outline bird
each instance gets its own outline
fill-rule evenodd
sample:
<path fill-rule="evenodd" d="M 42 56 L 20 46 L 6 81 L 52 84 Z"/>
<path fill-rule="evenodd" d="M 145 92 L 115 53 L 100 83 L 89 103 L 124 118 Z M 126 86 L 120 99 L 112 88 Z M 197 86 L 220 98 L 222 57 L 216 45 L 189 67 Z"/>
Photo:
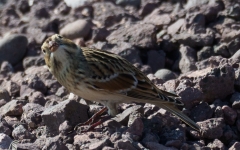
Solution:
<path fill-rule="evenodd" d="M 54 34 L 46 39 L 42 45 L 41 48 L 45 61 L 47 67 L 61 85 L 62 85 L 70 92 L 84 99 L 101 103 L 107 107 L 109 116 L 116 116 L 118 113 L 117 105 L 121 103 L 130 103 L 134 102 L 141 103 L 150 103 L 166 110 L 178 117 L 184 122 L 194 129 L 200 132 L 200 127 L 186 115 L 175 106 L 184 106 L 183 102 L 177 99 L 178 95 L 159 89 L 149 78 L 127 60 L 116 54 L 106 51 L 93 48 L 83 47 L 76 45 L 73 41 L 58 34 Z"/>

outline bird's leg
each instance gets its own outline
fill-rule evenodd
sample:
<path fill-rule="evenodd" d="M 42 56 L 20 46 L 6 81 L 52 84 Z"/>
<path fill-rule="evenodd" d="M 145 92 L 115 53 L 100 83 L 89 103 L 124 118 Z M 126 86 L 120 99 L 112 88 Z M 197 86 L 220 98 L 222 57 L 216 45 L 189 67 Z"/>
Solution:
<path fill-rule="evenodd" d="M 97 126 L 101 124 L 105 121 L 109 119 L 112 116 L 116 116 L 117 114 L 117 103 L 108 101 L 102 101 L 102 103 L 106 106 L 108 107 L 105 107 L 92 116 L 90 119 L 83 123 L 81 123 L 75 126 L 74 130 L 75 130 L 80 126 L 88 125 L 90 126 L 86 129 L 79 131 L 81 132 L 85 132 L 89 131 L 93 129 Z M 110 116 L 101 116 L 103 113 L 107 111 L 108 109 L 108 114 L 110 114 Z"/>
<path fill-rule="evenodd" d="M 99 125 L 106 120 L 106 117 L 102 118 L 101 117 L 102 114 L 107 111 L 107 107 L 105 107 L 96 113 L 89 119 L 85 122 L 84 123 L 80 123 L 75 126 L 74 130 L 78 130 L 76 129 L 80 126 L 89 125 L 88 129 L 83 131 L 84 132 L 85 132 L 89 131 L 93 129 L 97 126 Z M 96 122 L 94 121 L 99 120 Z"/>

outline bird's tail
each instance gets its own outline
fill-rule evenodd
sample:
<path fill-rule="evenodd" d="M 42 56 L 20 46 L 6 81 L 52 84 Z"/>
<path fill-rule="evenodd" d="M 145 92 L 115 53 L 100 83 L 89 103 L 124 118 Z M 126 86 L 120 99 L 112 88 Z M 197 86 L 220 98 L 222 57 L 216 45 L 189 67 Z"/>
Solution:
<path fill-rule="evenodd" d="M 153 104 L 168 111 L 172 113 L 178 117 L 184 122 L 194 129 L 198 131 L 200 131 L 200 127 L 193 121 L 187 116 L 180 111 L 180 110 L 176 108 L 174 104 L 170 104 L 158 102 L 153 102 Z"/>

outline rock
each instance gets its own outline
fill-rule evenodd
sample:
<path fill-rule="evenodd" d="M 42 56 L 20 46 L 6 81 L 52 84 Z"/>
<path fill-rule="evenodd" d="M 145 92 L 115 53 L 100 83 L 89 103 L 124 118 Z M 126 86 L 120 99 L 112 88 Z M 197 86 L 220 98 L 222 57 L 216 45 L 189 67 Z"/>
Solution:
<path fill-rule="evenodd" d="M 225 150 L 226 149 L 225 145 L 219 140 L 217 139 L 216 138 L 213 142 L 208 144 L 207 147 L 211 148 L 209 149 L 214 149 Z"/>
<path fill-rule="evenodd" d="M 14 68 L 13 67 L 9 62 L 5 61 L 4 60 L 1 64 L 0 73 L 8 75 L 6 74 L 12 74 L 14 72 Z"/>
<path fill-rule="evenodd" d="M 185 140 L 185 131 L 182 129 L 176 128 L 178 129 L 172 130 L 167 130 L 162 133 L 159 138 L 160 138 L 160 143 L 166 143 L 168 141 L 176 140 L 180 141 L 180 144 L 178 145 L 182 145 L 182 144 Z"/>
<path fill-rule="evenodd" d="M 142 120 L 141 120 L 143 116 L 142 113 L 136 112 L 130 114 L 127 126 L 130 127 L 133 125 L 134 126 L 133 124 L 137 118 L 137 121 L 136 122 L 140 123 L 138 125 L 140 126 L 135 127 L 141 131 L 142 129 L 143 131 L 143 127 Z M 132 130 L 128 128 L 130 131 Z"/>
<path fill-rule="evenodd" d="M 224 116 L 222 108 L 219 106 L 217 106 L 214 113 L 214 117 L 217 118 L 223 118 Z"/>
<path fill-rule="evenodd" d="M 240 69 L 236 69 L 238 70 L 235 70 L 235 81 L 234 86 L 237 91 L 240 92 Z M 239 106 L 239 108 L 240 108 L 240 107 Z"/>
<path fill-rule="evenodd" d="M 0 149 L 4 150 L 8 150 L 11 143 L 12 143 L 12 139 L 7 135 L 3 133 L 0 133 Z"/>
<path fill-rule="evenodd" d="M 5 116 L 4 119 L 11 128 L 12 128 L 16 125 L 20 124 L 20 120 L 18 118 L 20 117 L 16 118 L 18 117 L 9 116 Z"/>
<path fill-rule="evenodd" d="M 30 11 L 30 7 L 28 1 L 26 0 L 22 0 L 20 1 L 19 1 L 17 5 L 19 10 L 24 14 Z"/>
<path fill-rule="evenodd" d="M 229 143 L 235 139 L 237 139 L 238 135 L 236 135 L 236 128 L 233 130 L 230 126 L 226 125 L 228 126 L 225 126 L 223 134 L 221 138 L 221 142 L 222 141 L 225 143 Z"/>
<path fill-rule="evenodd" d="M 20 92 L 20 97 L 24 99 L 28 99 L 28 97 L 30 97 L 35 91 L 35 90 L 30 88 L 26 85 L 21 85 Z"/>
<path fill-rule="evenodd" d="M 236 125 L 239 132 L 240 130 L 240 120 L 239 118 L 236 122 Z"/>
<path fill-rule="evenodd" d="M 180 83 L 179 80 L 169 80 L 164 83 L 163 84 L 163 85 L 167 91 L 172 91 L 173 92 L 174 91 L 175 92 L 177 87 L 179 84 Z"/>
<path fill-rule="evenodd" d="M 59 132 L 64 135 L 68 134 L 73 128 L 70 124 L 70 122 L 66 120 L 67 121 L 65 121 L 61 124 L 60 124 L 59 128 Z"/>
<path fill-rule="evenodd" d="M 193 49 L 187 46 L 182 46 L 180 49 L 181 56 L 179 62 L 179 69 L 180 69 L 182 73 L 186 73 L 190 71 L 196 70 L 197 68 L 195 64 L 196 60 L 196 51 Z"/>
<path fill-rule="evenodd" d="M 25 105 L 25 102 L 20 100 L 12 100 L 10 101 L 3 106 L 1 107 L 0 111 L 0 115 L 5 116 L 21 116 L 23 112 L 23 108 L 22 110 L 23 105 Z"/>
<path fill-rule="evenodd" d="M 152 0 L 154 1 L 141 1 L 141 4 L 142 6 L 139 11 L 140 16 L 144 17 L 145 16 L 149 14 L 156 8 L 158 8 L 161 3 L 162 2 L 158 1 Z"/>
<path fill-rule="evenodd" d="M 206 145 L 204 141 L 202 140 L 197 140 L 199 141 L 187 142 L 189 143 L 188 148 L 191 149 L 200 149 L 204 146 Z M 183 146 L 184 146 L 184 145 L 183 144 Z"/>
<path fill-rule="evenodd" d="M 214 46 L 214 50 L 213 50 L 216 55 L 221 55 L 223 57 L 227 58 L 231 56 L 229 52 L 226 44 L 224 43 L 221 44 L 217 46 Z"/>
<path fill-rule="evenodd" d="M 199 121 L 203 121 L 211 118 L 213 114 L 213 112 L 209 105 L 205 102 L 202 102 L 202 103 L 196 106 L 191 110 L 190 117 L 191 118 L 195 121 L 197 122 Z"/>
<path fill-rule="evenodd" d="M 21 85 L 23 81 L 23 77 L 25 76 L 25 73 L 19 71 L 19 72 L 16 73 L 12 75 L 11 81 L 12 81 L 18 84 L 19 85 Z"/>
<path fill-rule="evenodd" d="M 174 147 L 179 149 L 182 145 L 183 144 L 182 141 L 178 140 L 172 140 L 168 141 L 165 145 L 165 146 L 170 147 Z"/>
<path fill-rule="evenodd" d="M 199 52 L 198 50 L 197 55 L 198 61 L 200 61 L 206 59 L 212 56 L 213 55 L 213 51 L 211 47 L 207 46 L 205 47 L 203 47 Z"/>
<path fill-rule="evenodd" d="M 142 1 L 136 0 L 116 0 L 116 4 L 118 5 L 125 6 L 130 5 L 138 8 L 140 6 L 141 2 Z"/>
<path fill-rule="evenodd" d="M 44 107 L 38 104 L 32 103 L 28 103 L 24 106 L 23 107 L 23 114 L 21 119 L 25 121 L 29 127 L 33 129 L 37 127 L 42 121 L 41 114 L 45 109 Z"/>
<path fill-rule="evenodd" d="M 145 134 L 144 135 L 144 136 L 142 140 L 142 142 L 145 146 L 145 143 L 151 142 L 158 143 L 159 141 L 159 137 L 157 136 L 153 133 L 147 133 Z"/>
<path fill-rule="evenodd" d="M 162 51 L 160 51 L 150 50 L 148 53 L 148 64 L 152 69 L 153 72 L 155 72 L 159 69 L 164 68 L 165 64 L 165 58 L 166 54 Z"/>
<path fill-rule="evenodd" d="M 213 139 L 220 138 L 223 134 L 223 127 L 225 126 L 224 121 L 222 118 L 213 118 L 200 122 L 197 123 L 200 125 L 201 129 L 201 133 L 203 138 L 209 139 Z"/>
<path fill-rule="evenodd" d="M 229 58 L 229 59 L 232 64 L 237 63 L 239 63 L 240 61 L 240 50 L 238 50 L 234 55 L 233 54 L 231 58 Z"/>
<path fill-rule="evenodd" d="M 140 68 L 140 71 L 144 73 L 146 75 L 153 73 L 152 72 L 152 70 L 150 66 L 149 65 L 145 65 L 137 66 L 135 63 L 134 66 L 138 68 L 139 70 Z M 138 64 L 140 65 L 139 62 Z"/>
<path fill-rule="evenodd" d="M 116 30 L 115 30 L 107 37 L 107 41 L 112 44 L 116 44 L 120 42 L 127 42 L 134 46 L 140 47 L 143 48 L 153 48 L 156 42 L 154 38 L 152 38 L 156 31 L 155 26 L 151 24 L 128 24 L 130 25 L 121 26 Z"/>
<path fill-rule="evenodd" d="M 67 38 L 72 39 L 81 38 L 79 37 L 86 38 L 88 36 L 91 29 L 91 23 L 89 21 L 82 19 L 80 19 L 75 21 L 71 23 L 70 23 L 63 27 L 60 31 L 60 35 L 61 35 Z"/>
<path fill-rule="evenodd" d="M 71 144 L 66 144 L 67 148 L 70 150 L 76 150 L 77 149 L 75 145 Z"/>
<path fill-rule="evenodd" d="M 12 147 L 17 147 L 18 149 L 22 150 L 29 149 L 27 150 L 32 149 L 38 149 L 39 147 L 37 144 L 33 143 L 18 143 L 16 142 L 11 144 L 13 145 L 10 147 L 14 148 Z"/>
<path fill-rule="evenodd" d="M 100 142 L 98 143 L 101 145 L 100 143 L 105 144 L 103 143 L 110 144 L 107 142 L 109 142 L 108 140 L 104 141 L 104 140 L 109 138 L 110 137 L 106 135 L 99 132 L 93 132 L 89 131 L 91 132 L 87 132 L 83 134 L 79 134 L 75 136 L 74 137 L 74 141 L 73 145 L 75 145 L 81 149 L 89 149 L 90 145 L 96 143 Z"/>
<path fill-rule="evenodd" d="M 185 29 L 186 27 L 189 33 L 193 33 L 193 35 L 197 34 L 206 33 L 205 24 L 205 16 L 201 13 L 188 13 L 186 17 Z"/>
<path fill-rule="evenodd" d="M 234 41 L 234 39 L 236 39 L 240 37 L 240 31 L 235 29 L 231 29 L 233 30 L 224 30 L 224 33 L 222 35 L 222 40 L 224 43 L 228 43 L 232 41 Z"/>
<path fill-rule="evenodd" d="M 25 57 L 23 61 L 23 65 L 24 69 L 26 69 L 32 66 L 41 66 L 45 65 L 45 62 L 43 57 L 35 56 L 31 56 L 29 57 Z"/>
<path fill-rule="evenodd" d="M 159 70 L 154 74 L 156 77 L 165 81 L 167 81 L 172 79 L 176 79 L 177 77 L 177 75 L 173 72 L 171 70 L 165 69 L 161 69 Z"/>
<path fill-rule="evenodd" d="M 66 120 L 68 120 L 73 127 L 79 123 L 85 122 L 88 118 L 88 116 L 87 112 L 88 106 L 84 105 L 81 104 L 73 100 L 66 100 L 62 102 L 61 102 L 58 104 L 48 108 L 44 110 L 45 111 L 41 114 L 43 121 L 43 122 L 47 127 L 49 132 L 46 134 L 53 135 L 57 135 L 59 131 L 59 125 L 65 121 Z"/>
<path fill-rule="evenodd" d="M 230 107 L 226 105 L 225 104 L 222 108 L 224 116 L 224 120 L 225 120 L 227 124 L 232 125 L 235 123 L 237 116 L 237 112 Z"/>
<path fill-rule="evenodd" d="M 191 0 L 193 1 L 188 1 L 185 6 L 185 9 L 189 9 L 196 6 L 201 6 L 201 5 L 206 3 L 209 1 L 203 1 Z"/>
<path fill-rule="evenodd" d="M 193 84 L 192 81 L 186 79 L 182 79 L 178 85 L 176 89 L 176 93 L 181 97 L 181 101 L 184 103 L 184 107 L 188 109 L 190 109 L 194 106 L 198 104 L 199 104 L 200 100 L 201 102 L 204 96 L 204 93 L 199 89 L 192 87 Z"/>
<path fill-rule="evenodd" d="M 236 4 L 230 7 L 227 13 L 228 16 L 232 18 L 234 18 L 234 19 L 239 21 L 240 13 L 240 6 L 237 2 Z"/>
<path fill-rule="evenodd" d="M 46 139 L 46 143 L 42 149 L 43 150 L 55 149 L 68 150 L 68 149 L 62 141 L 62 138 L 58 136 L 54 136 L 56 137 L 50 137 Z"/>
<path fill-rule="evenodd" d="M 98 21 L 99 26 L 108 27 L 114 25 L 114 24 L 119 22 L 123 19 L 127 19 L 132 18 L 130 19 L 135 18 L 128 14 L 124 11 L 124 8 L 116 5 L 111 2 L 96 2 L 92 5 L 94 12 L 93 17 L 94 15 L 94 20 Z M 103 9 L 105 13 L 100 13 Z"/>
<path fill-rule="evenodd" d="M 55 94 L 57 92 L 58 88 L 62 87 L 62 86 L 57 80 L 53 80 L 49 79 L 50 80 L 46 80 L 45 83 L 45 84 L 48 89 L 47 94 L 50 95 Z"/>
<path fill-rule="evenodd" d="M 7 61 L 9 62 L 13 65 L 15 65 L 22 60 L 26 52 L 27 46 L 28 45 L 28 41 L 26 37 L 22 35 L 15 34 L 4 37 L 0 42 L 0 65 L 3 61 Z"/>
<path fill-rule="evenodd" d="M 110 50 L 107 50 L 113 53 L 117 54 L 126 59 L 131 63 L 138 63 L 142 64 L 141 58 L 140 57 L 140 53 L 139 49 L 136 48 L 130 44 L 125 42 L 120 42 Z"/>
<path fill-rule="evenodd" d="M 94 30 L 93 30 L 92 34 L 92 38 L 95 43 L 98 41 L 106 41 L 106 37 L 110 34 L 110 31 L 105 28 L 99 28 Z"/>
<path fill-rule="evenodd" d="M 62 97 L 66 96 L 68 93 L 69 95 L 69 93 L 66 88 L 62 86 L 63 87 L 58 88 L 57 92 L 56 93 L 57 96 Z"/>
<path fill-rule="evenodd" d="M 34 14 L 35 17 L 39 19 L 45 18 L 49 18 L 50 16 L 49 12 L 48 12 L 47 8 L 44 7 L 44 3 L 37 3 L 37 5 L 33 5 L 31 8 L 31 14 Z"/>
<path fill-rule="evenodd" d="M 155 150 L 156 149 L 157 150 L 158 148 L 158 150 L 162 149 L 173 150 L 178 150 L 175 148 L 171 147 L 167 147 L 161 144 L 154 142 L 146 142 L 144 146 L 147 148 Z"/>
<path fill-rule="evenodd" d="M 131 113 L 135 113 L 138 112 L 143 114 L 144 109 L 143 108 L 141 105 L 137 105 L 133 106 L 125 110 L 120 114 L 119 114 L 113 119 L 122 124 L 125 124 L 126 125 L 129 119 L 129 117 Z"/>
<path fill-rule="evenodd" d="M 65 2 L 61 1 L 63 2 L 59 2 L 61 3 L 54 9 L 54 13 L 57 14 L 66 15 L 70 12 L 71 8 L 67 6 Z"/>
<path fill-rule="evenodd" d="M 74 9 L 75 8 L 77 8 L 85 5 L 90 4 L 94 1 L 92 0 L 87 1 L 85 0 L 74 0 L 76 1 L 68 0 L 64 0 L 64 3 L 66 3 L 66 5 Z"/>
<path fill-rule="evenodd" d="M 11 100 L 10 96 L 7 90 L 5 89 L 0 89 L 0 107 L 4 105 Z"/>
<path fill-rule="evenodd" d="M 15 140 L 32 139 L 30 140 L 33 140 L 35 138 L 34 135 L 33 135 L 22 125 L 20 125 L 18 126 L 12 131 L 12 135 Z"/>
<path fill-rule="evenodd" d="M 185 23 L 185 19 L 180 19 L 178 20 L 169 26 L 168 27 L 167 32 L 168 30 L 168 34 L 172 35 L 172 36 L 176 34 L 181 28 L 184 24 Z"/>
<path fill-rule="evenodd" d="M 105 139 L 95 143 L 91 143 L 93 144 L 89 145 L 89 149 L 92 150 L 103 150 L 101 149 L 105 146 L 110 146 L 110 142 L 111 143 L 109 139 L 110 138 L 107 138 Z"/>
<path fill-rule="evenodd" d="M 41 92 L 37 91 L 35 92 L 31 95 L 28 97 L 28 99 L 30 103 L 34 103 L 39 104 L 43 106 L 45 105 L 46 101 L 43 94 Z"/>
<path fill-rule="evenodd" d="M 204 101 L 208 102 L 212 102 L 216 99 L 218 98 L 221 99 L 225 98 L 226 96 L 234 92 L 234 71 L 233 69 L 230 65 L 226 64 L 225 64 L 215 68 L 208 68 L 201 70 L 193 72 L 187 75 L 188 78 L 194 79 L 193 81 L 194 86 L 202 92 L 204 97 Z M 225 87 L 227 86 L 228 88 Z"/>
<path fill-rule="evenodd" d="M 47 72 L 49 72 L 47 68 L 48 67 L 40 66 L 32 66 L 28 68 L 27 68 L 24 73 L 27 75 L 37 75 L 41 76 L 43 74 Z"/>
<path fill-rule="evenodd" d="M 114 148 L 117 149 L 126 149 L 131 150 L 135 150 L 137 149 L 133 146 L 132 142 L 128 141 L 130 140 L 124 139 L 125 140 L 121 139 L 117 141 L 114 143 Z"/>
<path fill-rule="evenodd" d="M 148 74 L 147 76 L 151 82 L 152 82 L 156 85 L 163 84 L 164 82 L 165 81 L 161 79 L 156 77 L 156 76 L 152 74 Z"/>
<path fill-rule="evenodd" d="M 179 42 L 179 43 L 193 48 L 207 46 L 211 46 L 214 40 L 214 36 L 210 34 L 195 34 L 185 33 L 181 33 L 179 34 L 175 34 L 174 39 Z"/>
<path fill-rule="evenodd" d="M 10 136 L 12 131 L 10 130 L 9 126 L 6 121 L 5 122 L 2 118 L 2 121 L 0 123 L 0 133 L 6 134 L 6 135 Z"/>
<path fill-rule="evenodd" d="M 217 18 L 219 13 L 223 10 L 225 6 L 224 5 L 221 1 L 217 1 L 213 0 L 214 1 L 209 1 L 207 6 L 202 7 L 201 11 L 204 15 L 206 19 L 206 24 L 210 23 L 211 22 Z"/>
<path fill-rule="evenodd" d="M 240 48 L 240 38 L 235 38 L 237 39 L 234 39 L 230 42 L 227 44 L 227 47 L 231 56 L 235 54 Z"/>
<path fill-rule="evenodd" d="M 232 104 L 232 108 L 235 109 L 240 109 L 240 93 L 239 92 L 235 92 L 232 96 L 230 100 L 230 101 Z"/>
<path fill-rule="evenodd" d="M 115 132 L 111 135 L 110 140 L 113 144 L 114 143 L 119 140 L 121 139 L 122 135 L 122 133 L 120 132 Z"/>
<path fill-rule="evenodd" d="M 228 149 L 231 150 L 238 150 L 240 147 L 240 142 L 236 142 Z"/>
<path fill-rule="evenodd" d="M 107 146 L 103 147 L 103 149 L 101 150 L 116 150 L 112 147 Z"/>
<path fill-rule="evenodd" d="M 218 67 L 221 61 L 225 59 L 226 58 L 222 58 L 221 56 L 213 56 L 205 60 L 199 61 L 201 62 L 196 62 L 196 65 L 199 71 L 200 70 L 205 69 L 209 67 L 214 68 L 214 67 Z"/>
<path fill-rule="evenodd" d="M 164 25 L 169 25 L 171 21 L 171 18 L 169 14 L 162 14 L 160 9 L 155 9 L 153 12 L 144 18 L 143 22 L 153 24 L 160 27 Z"/>
<path fill-rule="evenodd" d="M 5 83 L 5 87 L 10 95 L 10 96 L 15 97 L 19 96 L 20 91 L 20 87 L 17 83 L 10 81 L 9 81 Z"/>
<path fill-rule="evenodd" d="M 60 101 L 61 103 L 61 98 L 57 97 L 59 96 L 54 95 L 50 95 L 46 97 L 45 96 L 46 101 L 45 106 L 45 108 L 48 108 L 52 106 L 57 105 Z"/>
<path fill-rule="evenodd" d="M 130 126 L 126 131 L 127 134 L 128 132 L 130 136 L 130 138 L 131 136 L 134 141 L 139 141 L 137 140 L 141 139 L 144 127 L 144 125 L 141 119 L 142 118 L 136 118 Z"/>
<path fill-rule="evenodd" d="M 25 85 L 29 86 L 27 87 L 33 89 L 37 91 L 39 91 L 44 94 L 47 92 L 47 87 L 38 75 L 34 74 L 36 75 L 33 74 L 31 75 L 26 75 L 24 78 L 25 83 L 26 83 Z"/>
<path fill-rule="evenodd" d="M 163 131 L 167 128 L 175 129 L 180 127 L 180 120 L 178 118 L 174 117 L 171 116 L 171 113 L 163 109 L 159 109 L 158 111 L 148 117 L 148 120 L 144 120 L 144 125 L 145 129 L 150 129 L 147 131 L 152 131 L 150 132 L 161 134 L 165 132 Z"/>

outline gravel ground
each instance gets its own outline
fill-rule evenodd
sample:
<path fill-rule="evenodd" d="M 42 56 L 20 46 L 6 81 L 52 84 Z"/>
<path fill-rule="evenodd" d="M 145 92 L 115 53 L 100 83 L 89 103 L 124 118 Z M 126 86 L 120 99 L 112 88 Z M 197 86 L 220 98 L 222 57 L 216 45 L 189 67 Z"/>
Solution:
<path fill-rule="evenodd" d="M 68 7 L 63 0 L 42 1 L 32 0 L 0 0 L 0 6 L 0 112 L 0 149 L 12 149 L 23 150 L 27 149 L 42 150 L 77 150 L 81 149 L 108 150 L 122 149 L 135 150 L 152 150 L 165 149 L 174 150 L 178 149 L 187 150 L 201 149 L 206 150 L 228 149 L 233 150 L 240 149 L 240 71 L 239 67 L 240 59 L 240 3 L 234 0 L 139 0 L 91 0 Z M 99 104 L 86 101 L 79 97 L 70 95 L 68 91 L 60 85 L 46 68 L 40 48 L 45 39 L 55 33 L 58 33 L 73 40 L 80 46 L 94 47 L 115 53 L 125 58 L 141 70 L 161 89 L 177 93 L 185 104 L 185 108 L 179 108 L 202 128 L 201 134 L 187 126 L 176 117 L 164 110 L 149 104 L 121 104 L 119 108 L 120 114 L 113 118 L 109 119 L 90 132 L 73 131 L 74 126 L 85 121 L 92 115 L 103 107 Z M 84 125 L 81 129 L 88 127 Z"/>

